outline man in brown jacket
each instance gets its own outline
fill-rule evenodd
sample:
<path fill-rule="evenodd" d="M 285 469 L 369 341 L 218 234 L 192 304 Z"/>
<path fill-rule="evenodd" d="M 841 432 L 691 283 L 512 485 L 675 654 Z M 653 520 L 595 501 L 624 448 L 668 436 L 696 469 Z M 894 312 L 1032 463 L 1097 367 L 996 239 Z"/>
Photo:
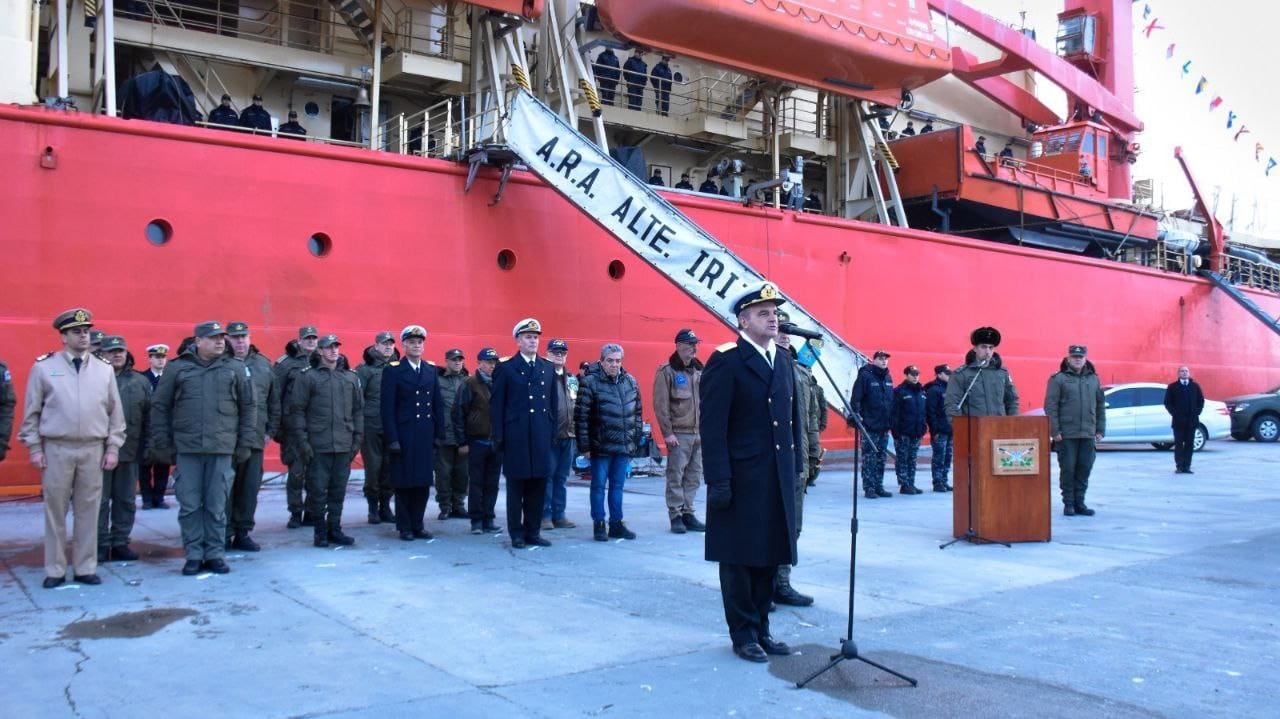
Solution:
<path fill-rule="evenodd" d="M 699 385 L 703 366 L 696 356 L 699 339 L 692 329 L 680 329 L 675 338 L 675 351 L 667 363 L 660 366 L 655 377 L 653 400 L 655 415 L 668 452 L 666 475 L 666 499 L 672 533 L 705 532 L 705 526 L 695 515 L 696 494 L 702 482 L 702 453 L 698 427 L 700 415 Z"/>
<path fill-rule="evenodd" d="M 77 308 L 61 313 L 52 324 L 61 336 L 64 350 L 39 357 L 30 372 L 24 403 L 24 417 L 19 438 L 29 451 L 30 463 L 41 471 L 45 513 L 45 588 L 52 589 L 65 583 L 67 565 L 65 527 L 67 508 L 71 504 L 74 521 L 74 581 L 94 585 L 102 583 L 97 574 L 97 533 L 103 471 L 116 468 L 120 449 L 125 440 L 125 425 L 117 383 L 110 365 L 89 354 L 92 316 L 88 310 Z"/>
<path fill-rule="evenodd" d="M 341 531 L 341 517 L 352 460 L 360 446 L 364 429 L 363 394 L 357 374 L 350 370 L 340 353 L 341 343 L 336 335 L 328 334 L 319 340 L 319 353 L 291 385 L 285 405 L 284 422 L 290 443 L 308 467 L 307 488 L 308 513 L 315 519 L 313 545 L 326 548 L 331 544 L 352 545 L 355 540 Z"/>

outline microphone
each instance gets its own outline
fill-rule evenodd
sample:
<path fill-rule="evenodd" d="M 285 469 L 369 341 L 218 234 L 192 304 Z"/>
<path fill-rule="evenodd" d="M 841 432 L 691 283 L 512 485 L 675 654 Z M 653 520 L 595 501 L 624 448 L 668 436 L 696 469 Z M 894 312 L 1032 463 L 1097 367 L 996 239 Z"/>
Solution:
<path fill-rule="evenodd" d="M 780 332 L 790 335 L 801 337 L 807 339 L 822 339 L 823 335 L 819 332 L 802 328 L 794 324 L 789 323 L 781 323 L 778 328 Z"/>

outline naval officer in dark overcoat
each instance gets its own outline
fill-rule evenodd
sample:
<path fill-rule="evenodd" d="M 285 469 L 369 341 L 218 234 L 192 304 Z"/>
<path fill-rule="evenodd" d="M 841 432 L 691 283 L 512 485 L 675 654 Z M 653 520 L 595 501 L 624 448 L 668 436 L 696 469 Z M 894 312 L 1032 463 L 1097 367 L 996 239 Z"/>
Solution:
<path fill-rule="evenodd" d="M 500 448 L 507 489 L 507 525 L 513 547 L 550 546 L 550 542 L 540 537 L 542 511 L 545 499 L 547 477 L 551 474 L 550 457 L 558 406 L 554 364 L 537 354 L 542 328 L 535 318 L 525 318 L 513 327 L 513 337 L 517 343 L 518 353 L 500 362 L 494 374 L 491 401 L 491 427 L 496 447 Z"/>
<path fill-rule="evenodd" d="M 422 359 L 427 332 L 421 325 L 409 325 L 401 331 L 401 343 L 405 353 L 404 359 L 390 363 L 381 375 L 381 415 L 386 446 L 391 459 L 397 530 L 401 540 L 431 539 L 432 535 L 423 526 L 434 470 L 434 448 L 437 437 L 443 437 L 444 422 L 448 420 L 439 409 L 443 407 L 435 367 Z"/>
<path fill-rule="evenodd" d="M 738 341 L 719 346 L 707 362 L 700 383 L 701 412 L 700 424 L 707 502 L 705 559 L 719 563 L 719 575 L 726 619 L 735 654 L 748 661 L 768 662 L 768 655 L 790 655 L 790 647 L 770 637 L 769 608 L 772 601 L 777 566 L 796 563 L 796 544 L 794 495 L 798 469 L 801 465 L 801 409 L 796 401 L 791 354 L 774 345 L 778 330 L 777 307 L 785 303 L 774 284 L 758 282 L 731 304 L 740 330 Z"/>

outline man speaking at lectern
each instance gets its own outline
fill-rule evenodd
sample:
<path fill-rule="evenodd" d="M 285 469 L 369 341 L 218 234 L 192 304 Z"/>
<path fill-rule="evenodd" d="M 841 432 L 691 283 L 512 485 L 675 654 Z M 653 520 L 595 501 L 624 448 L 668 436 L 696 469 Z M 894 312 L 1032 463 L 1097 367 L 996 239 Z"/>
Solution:
<path fill-rule="evenodd" d="M 980 327 L 971 333 L 972 348 L 966 355 L 964 365 L 953 373 L 943 399 L 948 416 L 1012 416 L 1018 414 L 1018 395 L 1007 370 L 1003 368 L 1001 357 L 994 349 L 1002 342 L 1000 332 L 992 327 Z"/>

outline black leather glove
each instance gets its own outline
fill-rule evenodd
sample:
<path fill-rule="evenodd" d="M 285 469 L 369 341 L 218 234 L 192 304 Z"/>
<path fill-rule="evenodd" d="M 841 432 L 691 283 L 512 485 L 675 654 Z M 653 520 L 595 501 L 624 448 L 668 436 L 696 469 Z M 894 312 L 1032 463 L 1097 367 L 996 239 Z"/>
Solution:
<path fill-rule="evenodd" d="M 727 509 L 732 503 L 732 491 L 728 485 L 717 485 L 708 487 L 707 496 L 707 502 L 708 506 L 714 509 Z"/>
<path fill-rule="evenodd" d="M 359 434 L 353 434 L 353 444 L 354 448 L 352 451 L 353 456 L 358 453 L 362 445 L 363 440 L 363 436 Z"/>
<path fill-rule="evenodd" d="M 303 462 L 309 464 L 315 456 L 315 453 L 312 447 L 307 442 L 299 442 L 296 450 L 299 457 Z"/>
<path fill-rule="evenodd" d="M 390 454 L 394 455 L 398 455 L 402 452 L 400 442 L 396 441 L 388 443 L 387 450 Z"/>
<path fill-rule="evenodd" d="M 248 461 L 251 455 L 251 450 L 247 447 L 239 447 L 235 449 L 233 457 L 234 463 L 237 465 L 243 464 Z"/>
<path fill-rule="evenodd" d="M 499 453 L 503 452 L 504 446 L 504 440 L 495 440 L 493 444 L 494 450 Z"/>

